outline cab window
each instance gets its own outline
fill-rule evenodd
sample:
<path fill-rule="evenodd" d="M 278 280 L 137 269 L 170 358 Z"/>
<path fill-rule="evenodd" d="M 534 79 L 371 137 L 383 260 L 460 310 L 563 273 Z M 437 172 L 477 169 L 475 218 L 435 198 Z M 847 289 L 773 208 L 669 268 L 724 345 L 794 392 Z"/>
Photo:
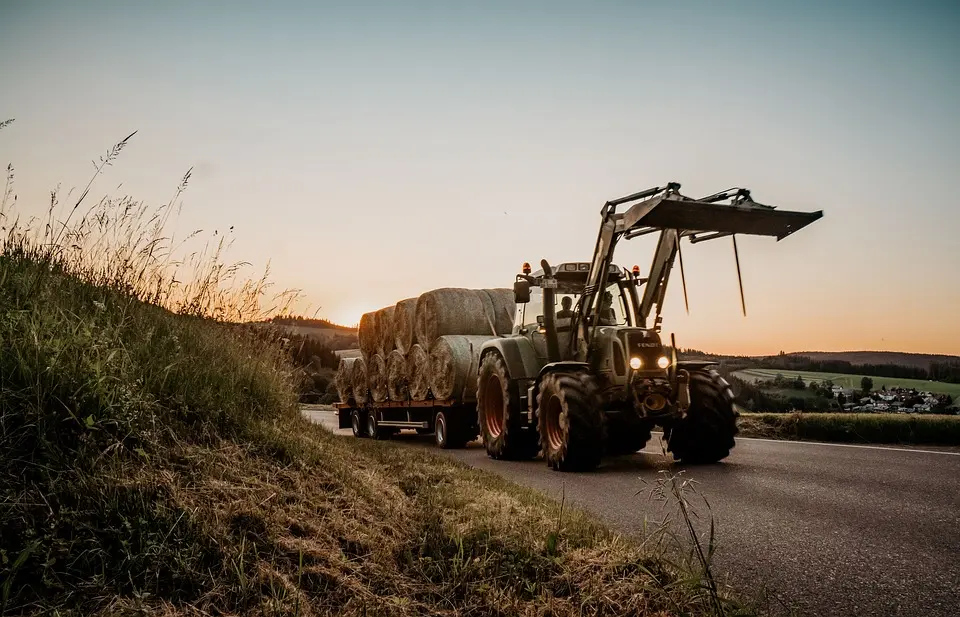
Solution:
<path fill-rule="evenodd" d="M 543 311 L 543 301 L 541 288 L 537 287 L 531 287 L 530 292 L 530 301 L 523 306 L 522 326 L 529 329 L 536 329 L 538 326 L 538 316 L 542 319 Z"/>

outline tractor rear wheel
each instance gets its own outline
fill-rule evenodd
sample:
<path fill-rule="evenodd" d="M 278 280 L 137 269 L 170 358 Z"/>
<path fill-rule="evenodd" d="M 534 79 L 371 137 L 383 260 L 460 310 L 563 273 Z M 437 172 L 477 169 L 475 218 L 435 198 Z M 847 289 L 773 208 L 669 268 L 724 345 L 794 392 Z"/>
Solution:
<path fill-rule="evenodd" d="M 504 362 L 497 352 L 489 352 L 482 359 L 478 375 L 477 410 L 480 431 L 488 456 L 495 459 L 514 460 L 524 460 L 534 458 L 539 450 L 536 432 L 532 427 L 526 427 L 521 411 L 519 394 L 516 384 L 512 384 Z"/>
<path fill-rule="evenodd" d="M 540 440 L 545 460 L 549 466 L 558 471 L 587 471 L 596 468 L 600 463 L 604 442 L 605 427 L 603 414 L 598 405 L 597 386 L 594 378 L 589 373 L 581 372 L 556 372 L 547 374 L 542 380 L 537 400 Z"/>
<path fill-rule="evenodd" d="M 691 402 L 686 417 L 664 430 L 668 451 L 672 452 L 675 459 L 684 463 L 697 464 L 715 463 L 728 456 L 735 443 L 734 438 L 738 431 L 733 403 L 735 398 L 729 384 L 715 370 L 690 372 L 690 392 Z"/>

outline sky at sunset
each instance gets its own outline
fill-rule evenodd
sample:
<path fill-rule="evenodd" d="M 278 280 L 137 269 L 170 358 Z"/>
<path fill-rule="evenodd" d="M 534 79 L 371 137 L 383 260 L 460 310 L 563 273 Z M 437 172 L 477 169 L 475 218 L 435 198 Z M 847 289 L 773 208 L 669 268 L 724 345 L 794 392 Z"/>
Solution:
<path fill-rule="evenodd" d="M 183 229 L 235 229 L 231 256 L 261 270 L 269 262 L 277 288 L 301 288 L 311 313 L 350 325 L 363 313 L 437 287 L 509 287 L 522 262 L 589 260 L 604 200 L 675 180 L 690 197 L 745 185 L 757 201 L 788 209 L 824 211 L 824 218 L 786 240 L 746 237 L 739 240 L 748 317 L 740 312 L 733 252 L 728 240 L 683 246 L 691 313 L 685 314 L 679 276 L 672 279 L 663 319 L 665 333 L 676 332 L 679 345 L 725 353 L 759 354 L 798 350 L 887 350 L 960 355 L 960 4 L 945 2 L 320 2 L 42 2 L 2 0 L 0 4 L 0 119 L 17 118 L 0 136 L 0 164 L 14 164 L 19 205 L 42 212 L 54 187 L 84 186 L 94 160 L 134 129 L 139 133 L 94 188 L 93 194 L 129 194 L 157 205 L 169 200 L 186 169 L 195 168 L 178 226 Z M 653 253 L 652 238 L 622 243 L 615 261 L 646 268 Z"/>

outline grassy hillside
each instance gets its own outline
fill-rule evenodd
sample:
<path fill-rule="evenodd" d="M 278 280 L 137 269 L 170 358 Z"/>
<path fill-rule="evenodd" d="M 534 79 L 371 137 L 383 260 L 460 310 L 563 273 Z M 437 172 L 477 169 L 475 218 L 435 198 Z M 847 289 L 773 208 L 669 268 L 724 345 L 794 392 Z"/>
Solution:
<path fill-rule="evenodd" d="M 777 374 L 781 374 L 785 377 L 800 377 L 806 382 L 831 380 L 836 385 L 847 388 L 860 389 L 862 375 L 769 369 L 750 368 L 736 371 L 731 374 L 747 381 L 767 380 L 775 378 Z M 956 384 L 912 379 L 871 376 L 875 390 L 884 386 L 889 389 L 893 387 L 914 388 L 920 391 L 943 394 L 951 394 L 955 399 L 960 396 L 960 384 Z"/>
<path fill-rule="evenodd" d="M 667 562 L 655 533 L 644 547 L 625 541 L 579 513 L 494 477 L 427 453 L 386 444 L 340 439 L 303 419 L 297 406 L 293 367 L 268 329 L 227 324 L 225 316 L 256 317 L 264 287 L 254 280 L 231 292 L 229 271 L 214 252 L 185 287 L 173 285 L 171 261 L 156 252 L 164 230 L 123 199 L 96 204 L 97 218 L 61 216 L 40 228 L 21 227 L 7 200 L 0 203 L 6 230 L 0 241 L 0 558 L 0 614 L 113 615 L 706 615 L 739 610 L 720 598 L 703 560 Z M 681 497 L 682 485 L 666 478 L 659 495 Z"/>

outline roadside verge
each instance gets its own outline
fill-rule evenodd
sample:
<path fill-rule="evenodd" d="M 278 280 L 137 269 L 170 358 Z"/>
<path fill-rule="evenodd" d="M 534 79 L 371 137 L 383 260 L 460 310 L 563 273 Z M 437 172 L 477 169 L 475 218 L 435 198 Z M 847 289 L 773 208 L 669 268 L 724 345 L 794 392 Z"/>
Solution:
<path fill-rule="evenodd" d="M 741 413 L 738 422 L 741 437 L 753 437 L 790 440 L 806 440 L 866 444 L 935 445 L 952 446 L 960 445 L 960 416 L 856 413 Z"/>

